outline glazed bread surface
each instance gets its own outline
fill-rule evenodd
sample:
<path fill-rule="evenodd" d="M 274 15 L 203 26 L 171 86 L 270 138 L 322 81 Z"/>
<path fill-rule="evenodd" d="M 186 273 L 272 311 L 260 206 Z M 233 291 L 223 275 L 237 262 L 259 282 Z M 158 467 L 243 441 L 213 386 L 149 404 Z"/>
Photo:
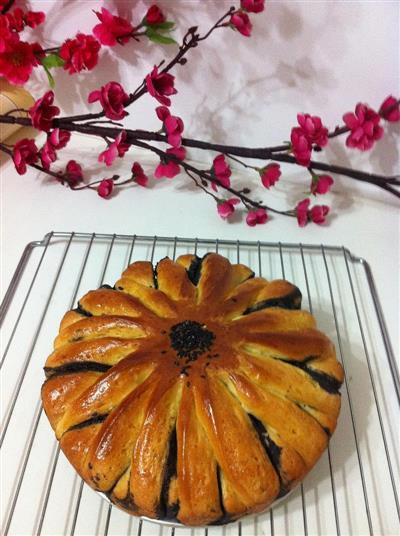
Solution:
<path fill-rule="evenodd" d="M 45 363 L 46 380 L 42 388 L 42 399 L 45 411 L 62 450 L 81 477 L 93 488 L 106 494 L 114 504 L 133 514 L 195 526 L 228 522 L 250 513 L 261 512 L 296 486 L 319 459 L 335 429 L 340 408 L 340 387 L 344 378 L 342 368 L 336 359 L 334 345 L 318 329 L 311 313 L 301 310 L 301 292 L 285 280 L 268 281 L 255 275 L 247 266 L 230 263 L 225 257 L 212 253 L 201 258 L 191 255 L 180 256 L 175 262 L 165 257 L 154 268 L 150 262 L 135 261 L 124 272 L 113 288 L 109 287 L 88 292 L 79 302 L 77 308 L 64 314 L 52 353 Z"/>

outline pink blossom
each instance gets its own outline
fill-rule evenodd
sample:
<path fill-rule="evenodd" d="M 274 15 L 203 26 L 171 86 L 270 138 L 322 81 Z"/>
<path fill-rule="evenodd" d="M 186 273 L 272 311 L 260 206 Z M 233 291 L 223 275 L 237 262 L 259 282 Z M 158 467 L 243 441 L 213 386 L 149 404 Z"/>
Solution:
<path fill-rule="evenodd" d="M 10 24 L 11 29 L 17 32 L 21 32 L 24 28 L 25 24 L 24 17 L 24 13 L 22 9 L 20 8 L 16 8 L 11 12 L 10 12 L 5 15 L 8 19 Z"/>
<path fill-rule="evenodd" d="M 265 0 L 241 0 L 241 8 L 247 11 L 248 12 L 255 13 L 259 13 L 263 11 L 264 9 L 264 4 Z"/>
<path fill-rule="evenodd" d="M 291 139 L 292 151 L 297 162 L 299 164 L 306 167 L 309 165 L 311 158 L 311 151 L 312 147 L 311 144 L 305 135 L 302 129 L 298 127 L 293 127 L 291 133 Z"/>
<path fill-rule="evenodd" d="M 45 18 L 45 14 L 42 12 L 35 12 L 31 11 L 25 12 L 20 8 L 16 8 L 12 11 L 3 16 L 7 18 L 11 29 L 16 32 L 20 32 L 27 26 L 34 28 L 44 22 Z"/>
<path fill-rule="evenodd" d="M 145 81 L 147 88 L 148 92 L 162 104 L 166 106 L 171 106 L 171 101 L 168 96 L 178 93 L 174 86 L 174 79 L 176 78 L 168 73 L 158 73 L 158 67 L 154 66 L 152 72 L 146 76 Z"/>
<path fill-rule="evenodd" d="M 325 205 L 314 205 L 309 212 L 309 216 L 312 221 L 317 224 L 323 224 L 327 215 L 329 212 L 329 207 Z"/>
<path fill-rule="evenodd" d="M 235 211 L 235 205 L 241 202 L 240 201 L 240 200 L 236 198 L 231 198 L 225 201 L 217 203 L 217 209 L 218 213 L 222 219 L 228 219 Z"/>
<path fill-rule="evenodd" d="M 167 135 L 167 139 L 168 143 L 174 147 L 179 147 L 181 144 L 181 135 L 184 129 L 184 125 L 182 119 L 176 116 L 172 116 L 168 108 L 164 106 L 160 106 L 156 108 L 156 113 L 158 117 L 163 123 L 164 129 Z"/>
<path fill-rule="evenodd" d="M 39 25 L 43 23 L 46 17 L 44 12 L 38 12 L 28 11 L 25 15 L 24 20 L 25 18 L 26 25 L 32 28 L 36 28 Z"/>
<path fill-rule="evenodd" d="M 106 199 L 106 198 L 110 197 L 114 187 L 114 183 L 112 179 L 103 179 L 100 183 L 97 188 L 97 192 L 99 196 Z"/>
<path fill-rule="evenodd" d="M 262 183 L 264 187 L 269 188 L 274 185 L 279 179 L 281 175 L 280 164 L 273 163 L 266 166 L 259 171 Z"/>
<path fill-rule="evenodd" d="M 18 35 L 13 33 L 12 37 L 8 40 L 2 43 L 0 53 L 0 75 L 4 76 L 11 84 L 22 85 L 27 82 L 32 72 L 33 68 L 39 65 L 39 58 L 43 55 L 42 48 L 39 44 L 35 43 L 31 44 L 26 42 L 20 41 Z"/>
<path fill-rule="evenodd" d="M 156 169 L 154 173 L 155 178 L 159 179 L 163 177 L 172 178 L 176 176 L 176 175 L 180 173 L 180 167 L 175 161 L 171 160 L 165 161 L 166 160 L 161 160 Z"/>
<path fill-rule="evenodd" d="M 354 113 L 351 112 L 344 114 L 343 119 L 346 125 L 351 131 L 346 140 L 346 146 L 352 148 L 357 148 L 362 151 L 365 151 L 371 149 L 375 142 L 383 136 L 383 129 L 379 124 L 381 118 L 375 111 L 364 104 L 358 103 Z"/>
<path fill-rule="evenodd" d="M 13 154 L 12 156 L 16 170 L 21 175 L 25 174 L 27 169 L 27 164 L 33 164 L 37 162 L 39 156 L 38 153 L 38 149 L 34 141 L 35 140 L 24 138 L 16 143 L 13 148 Z"/>
<path fill-rule="evenodd" d="M 134 28 L 129 21 L 121 17 L 112 15 L 113 14 L 104 7 L 100 9 L 102 13 L 94 11 L 101 23 L 97 25 L 93 28 L 93 33 L 100 43 L 104 45 L 113 46 L 119 43 L 123 45 L 129 41 Z"/>
<path fill-rule="evenodd" d="M 48 139 L 53 147 L 58 150 L 64 148 L 68 143 L 71 137 L 71 133 L 69 131 L 58 129 L 60 128 L 56 128 L 48 135 Z"/>
<path fill-rule="evenodd" d="M 312 221 L 317 224 L 323 224 L 329 211 L 329 207 L 325 205 L 316 205 L 309 209 L 310 201 L 308 198 L 298 203 L 296 207 L 296 212 L 298 224 L 300 227 L 304 227 L 308 222 L 308 221 Z"/>
<path fill-rule="evenodd" d="M 148 178 L 145 174 L 142 167 L 138 162 L 134 162 L 131 169 L 134 180 L 136 183 L 144 187 L 146 187 L 148 182 Z"/>
<path fill-rule="evenodd" d="M 396 122 L 400 120 L 400 104 L 396 98 L 392 96 L 388 96 L 384 101 L 381 106 L 379 112 L 382 117 L 386 120 L 390 122 Z"/>
<path fill-rule="evenodd" d="M 315 144 L 321 147 L 327 146 L 328 141 L 328 130 L 322 123 L 321 119 L 317 116 L 311 116 L 308 114 L 298 114 L 297 116 L 298 122 L 302 130 L 304 135 L 311 144 Z"/>
<path fill-rule="evenodd" d="M 213 161 L 213 165 L 211 169 L 211 173 L 219 182 L 223 187 L 229 187 L 231 183 L 230 182 L 230 177 L 232 173 L 230 167 L 226 162 L 224 154 L 221 154 L 215 157 Z M 218 190 L 217 184 L 212 181 L 211 186 L 214 191 Z"/>
<path fill-rule="evenodd" d="M 128 103 L 129 97 L 119 82 L 109 82 L 98 90 L 92 91 L 88 97 L 88 102 L 91 103 L 99 101 L 105 113 L 105 116 L 113 120 L 119 120 L 124 118 L 128 113 L 124 110 L 124 106 Z"/>
<path fill-rule="evenodd" d="M 44 145 L 41 149 L 39 154 L 43 168 L 47 170 L 50 169 L 50 165 L 57 160 L 57 155 L 55 149 L 51 143 L 49 139 L 48 138 L 46 142 Z"/>
<path fill-rule="evenodd" d="M 184 160 L 186 156 L 186 149 L 183 147 L 179 147 L 175 148 L 176 147 L 167 149 L 166 153 L 174 156 L 180 160 Z"/>
<path fill-rule="evenodd" d="M 53 106 L 54 98 L 54 91 L 49 91 L 44 94 L 44 96 L 37 100 L 33 106 L 28 111 L 31 118 L 33 127 L 39 130 L 48 131 L 51 129 L 53 118 L 59 114 L 60 110 L 57 106 Z"/>
<path fill-rule="evenodd" d="M 11 29 L 17 32 L 21 32 L 25 26 L 30 26 L 28 27 L 34 28 L 43 23 L 45 19 L 45 13 L 41 12 L 35 12 L 31 11 L 25 12 L 20 8 L 16 8 L 11 12 L 8 13 L 4 16 L 8 19 Z"/>
<path fill-rule="evenodd" d="M 70 160 L 67 164 L 65 172 L 65 179 L 71 187 L 74 186 L 83 180 L 82 168 L 81 167 L 79 163 L 78 163 L 74 160 Z"/>
<path fill-rule="evenodd" d="M 59 54 L 64 61 L 63 69 L 68 71 L 71 74 L 79 72 L 83 70 L 92 70 L 97 65 L 98 59 L 98 54 L 101 47 L 100 43 L 92 36 L 78 33 L 74 39 L 67 39 L 62 45 Z"/>
<path fill-rule="evenodd" d="M 310 190 L 314 195 L 319 194 L 326 194 L 334 183 L 334 181 L 332 177 L 328 175 L 313 175 L 311 183 Z"/>
<path fill-rule="evenodd" d="M 111 166 L 114 161 L 117 157 L 123 157 L 125 153 L 129 150 L 130 144 L 125 143 L 126 137 L 126 131 L 122 131 L 117 137 L 109 146 L 108 148 L 99 155 L 98 160 L 100 162 L 104 162 L 107 166 Z"/>
<path fill-rule="evenodd" d="M 307 198 L 298 203 L 296 207 L 296 214 L 299 227 L 303 227 L 307 224 L 308 220 L 308 210 L 310 203 L 310 199 Z"/>
<path fill-rule="evenodd" d="M 265 209 L 261 208 L 258 209 L 254 211 L 249 211 L 247 215 L 246 220 L 247 225 L 252 226 L 252 227 L 258 224 L 264 224 L 266 223 L 268 219 L 268 215 Z"/>
<path fill-rule="evenodd" d="M 168 143 L 174 147 L 179 147 L 181 144 L 181 135 L 184 129 L 184 125 L 182 119 L 178 117 L 170 115 L 165 119 L 164 124 L 165 129 L 167 134 L 167 139 Z"/>
<path fill-rule="evenodd" d="M 247 13 L 241 11 L 237 11 L 232 14 L 230 21 L 231 26 L 241 33 L 243 35 L 247 37 L 251 36 L 252 25 L 248 16 Z"/>
<path fill-rule="evenodd" d="M 57 159 L 56 149 L 58 150 L 64 148 L 70 140 L 71 134 L 69 131 L 61 130 L 57 128 L 48 134 L 46 142 L 42 148 L 39 153 L 42 165 L 47 171 L 50 167 L 51 163 L 55 162 Z"/>
<path fill-rule="evenodd" d="M 154 173 L 155 178 L 159 179 L 163 177 L 172 178 L 180 173 L 180 167 L 178 163 L 174 160 L 167 157 L 162 157 L 159 164 L 156 169 Z M 167 155 L 171 155 L 180 160 L 184 159 L 186 155 L 186 150 L 182 147 L 177 148 L 171 148 L 166 151 Z"/>
<path fill-rule="evenodd" d="M 152 5 L 148 10 L 146 14 L 145 19 L 146 23 L 149 25 L 159 24 L 165 22 L 166 19 L 164 15 L 160 9 L 157 5 Z"/>
<path fill-rule="evenodd" d="M 169 109 L 165 106 L 158 106 L 156 109 L 156 113 L 158 118 L 163 122 L 165 121 L 165 119 L 171 115 Z"/>

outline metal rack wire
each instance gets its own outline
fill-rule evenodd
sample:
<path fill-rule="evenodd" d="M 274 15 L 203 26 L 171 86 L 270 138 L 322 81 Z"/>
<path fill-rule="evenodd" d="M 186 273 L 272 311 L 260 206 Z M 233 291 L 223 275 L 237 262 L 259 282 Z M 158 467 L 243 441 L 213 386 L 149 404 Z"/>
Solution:
<path fill-rule="evenodd" d="M 220 536 L 295 534 L 353 534 L 395 534 L 399 531 L 400 510 L 398 494 L 399 464 L 396 430 L 400 400 L 400 384 L 395 360 L 369 265 L 342 247 L 169 237 L 52 232 L 39 241 L 27 245 L 0 308 L 0 323 L 3 333 L 2 378 L 2 427 L 0 445 L 4 476 L 2 480 L 3 534 L 104 534 Z M 123 268 L 133 260 L 145 258 L 154 262 L 167 255 L 173 258 L 182 253 L 193 252 L 200 255 L 212 250 L 219 252 L 232 260 L 250 265 L 258 274 L 268 278 L 287 278 L 301 288 L 304 298 L 303 306 L 315 314 L 319 325 L 334 340 L 345 371 L 345 381 L 342 391 L 342 410 L 338 428 L 326 452 L 317 466 L 294 494 L 268 512 L 227 526 L 196 529 L 157 525 L 147 520 L 132 518 L 104 501 L 80 480 L 66 461 L 44 417 L 39 398 L 43 363 L 51 348 L 49 338 L 56 334 L 59 320 L 66 309 L 73 307 L 78 296 L 90 289 L 116 280 Z"/>

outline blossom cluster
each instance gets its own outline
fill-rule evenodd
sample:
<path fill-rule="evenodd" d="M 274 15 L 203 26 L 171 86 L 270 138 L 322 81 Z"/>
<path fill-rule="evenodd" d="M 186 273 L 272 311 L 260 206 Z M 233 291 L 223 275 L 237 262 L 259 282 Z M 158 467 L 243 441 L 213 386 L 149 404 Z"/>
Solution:
<path fill-rule="evenodd" d="M 382 119 L 391 122 L 399 121 L 400 115 L 398 103 L 393 96 L 388 96 L 382 104 L 378 112 L 367 105 L 362 103 L 358 103 L 354 112 L 348 112 L 343 115 L 343 120 L 349 134 L 346 140 L 346 146 L 350 148 L 355 148 L 364 151 L 371 149 L 378 140 L 382 138 L 384 130 L 380 123 Z M 298 164 L 306 167 L 310 166 L 312 150 L 319 150 L 327 145 L 329 140 L 328 129 L 324 126 L 320 117 L 307 114 L 298 114 L 297 118 L 299 126 L 293 127 L 291 131 L 291 150 Z"/>
<path fill-rule="evenodd" d="M 165 14 L 154 4 L 148 10 L 140 23 L 135 27 L 127 19 L 114 15 L 104 7 L 99 11 L 93 11 L 100 22 L 93 27 L 91 35 L 79 32 L 72 38 L 68 38 L 59 46 L 54 49 L 44 50 L 37 42 L 28 42 L 21 39 L 20 33 L 27 27 L 34 28 L 46 21 L 44 12 L 24 11 L 20 8 L 16 8 L 12 11 L 4 14 L 0 14 L 0 72 L 11 84 L 22 85 L 27 82 L 34 68 L 42 65 L 48 74 L 50 82 L 52 79 L 49 69 L 55 67 L 62 67 L 70 74 L 78 73 L 85 70 L 92 70 L 98 63 L 100 50 L 102 46 L 112 47 L 118 44 L 123 46 L 130 41 L 144 35 L 154 42 L 173 43 L 173 39 L 164 35 L 172 30 L 174 23 L 166 21 Z"/>
<path fill-rule="evenodd" d="M 10 82 L 14 84 L 21 85 L 25 83 L 29 78 L 33 68 L 40 64 L 40 60 L 44 55 L 42 47 L 36 42 L 30 43 L 26 42 L 21 39 L 20 34 L 26 27 L 34 28 L 43 23 L 45 19 L 45 14 L 41 12 L 28 11 L 24 12 L 21 8 L 16 8 L 11 12 L 0 14 L 0 75 L 2 75 Z"/>

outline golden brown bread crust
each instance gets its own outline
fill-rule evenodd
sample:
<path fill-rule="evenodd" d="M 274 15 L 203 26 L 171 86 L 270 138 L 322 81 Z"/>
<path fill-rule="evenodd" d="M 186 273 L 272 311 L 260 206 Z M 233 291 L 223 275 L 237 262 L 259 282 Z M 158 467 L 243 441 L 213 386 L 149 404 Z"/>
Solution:
<path fill-rule="evenodd" d="M 176 519 L 185 524 L 198 525 L 226 522 L 246 514 L 261 511 L 292 489 L 317 462 L 335 429 L 340 407 L 339 389 L 343 380 L 342 366 L 337 362 L 333 344 L 318 330 L 312 314 L 300 310 L 301 294 L 295 286 L 283 280 L 271 281 L 256 277 L 247 266 L 231 263 L 219 254 L 209 254 L 201 259 L 192 255 L 180 256 L 175 263 L 167 258 L 160 261 L 154 270 L 150 262 L 136 262 L 127 268 L 113 289 L 102 288 L 87 293 L 80 301 L 77 309 L 67 312 L 62 321 L 53 352 L 44 364 L 47 378 L 42 388 L 43 405 L 63 451 L 77 471 L 91 487 L 108 494 L 112 502 L 131 513 L 161 519 Z"/>

